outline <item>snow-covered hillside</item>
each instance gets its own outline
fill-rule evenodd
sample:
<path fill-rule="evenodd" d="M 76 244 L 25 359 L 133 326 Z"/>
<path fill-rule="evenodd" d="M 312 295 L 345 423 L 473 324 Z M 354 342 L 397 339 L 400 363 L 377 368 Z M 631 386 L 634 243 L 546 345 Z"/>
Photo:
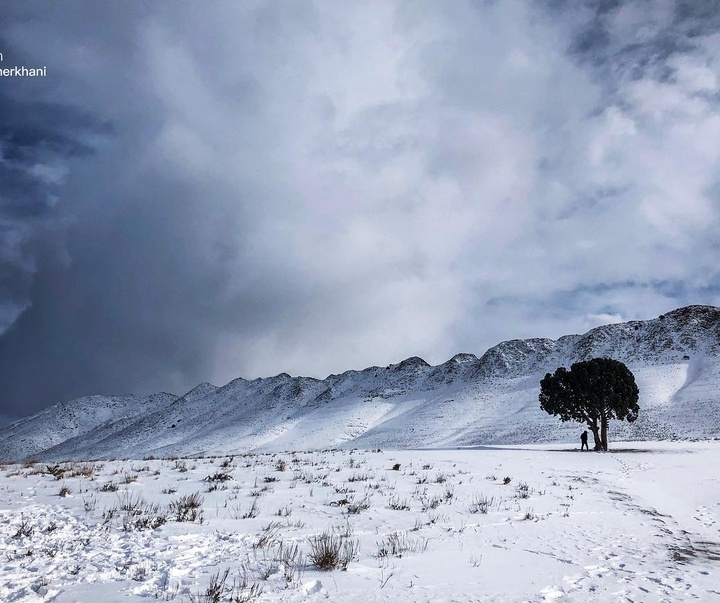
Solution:
<path fill-rule="evenodd" d="M 390 448 L 462 446 L 484 444 L 515 444 L 577 440 L 579 425 L 564 424 L 540 411 L 538 403 L 539 381 L 546 372 L 594 357 L 606 356 L 626 362 L 635 375 L 640 391 L 641 416 L 634 425 L 616 423 L 611 426 L 611 439 L 637 440 L 720 436 L 720 308 L 690 305 L 652 320 L 600 326 L 583 335 L 567 335 L 557 340 L 543 339 L 513 340 L 496 345 L 479 358 L 471 354 L 459 354 L 439 366 L 431 366 L 416 356 L 393 365 L 331 375 L 323 380 L 283 375 L 250 381 L 239 378 L 221 387 L 203 383 L 180 398 L 170 394 L 157 394 L 146 398 L 93 396 L 54 406 L 0 430 L 0 458 L 10 461 L 32 457 L 48 460 L 225 454 L 254 450 L 303 450 L 339 447 Z"/>

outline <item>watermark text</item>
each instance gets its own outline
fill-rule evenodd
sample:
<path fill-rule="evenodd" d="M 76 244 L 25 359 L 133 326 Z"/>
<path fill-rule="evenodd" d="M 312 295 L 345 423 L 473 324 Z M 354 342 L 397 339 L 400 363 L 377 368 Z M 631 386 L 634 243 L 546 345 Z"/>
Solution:
<path fill-rule="evenodd" d="M 47 67 L 37 67 L 15 66 L 8 68 L 0 68 L 0 77 L 46 77 L 47 73 Z"/>
<path fill-rule="evenodd" d="M 25 77 L 47 77 L 47 67 L 17 65 L 11 67 L 7 67 L 0 65 L 0 77 L 6 78 Z M 0 63 L 4 63 L 4 54 L 0 51 Z"/>

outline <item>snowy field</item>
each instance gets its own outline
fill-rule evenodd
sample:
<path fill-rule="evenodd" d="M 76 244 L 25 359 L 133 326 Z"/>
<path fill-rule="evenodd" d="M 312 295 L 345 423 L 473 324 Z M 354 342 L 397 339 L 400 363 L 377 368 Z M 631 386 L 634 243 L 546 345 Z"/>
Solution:
<path fill-rule="evenodd" d="M 163 600 L 190 601 L 396 601 L 407 602 L 494 601 L 720 601 L 720 442 L 636 442 L 614 445 L 612 453 L 581 453 L 566 445 L 454 450 L 336 451 L 172 460 L 120 460 L 95 463 L 5 465 L 0 472 L 0 601 L 98 602 Z"/>

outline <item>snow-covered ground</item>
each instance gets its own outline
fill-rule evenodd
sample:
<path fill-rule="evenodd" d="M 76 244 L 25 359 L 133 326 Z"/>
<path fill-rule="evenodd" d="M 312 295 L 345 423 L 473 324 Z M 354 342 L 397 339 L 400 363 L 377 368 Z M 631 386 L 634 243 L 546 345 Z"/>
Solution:
<path fill-rule="evenodd" d="M 614 442 L 612 453 L 582 453 L 568 445 L 519 446 L 471 449 L 297 452 L 179 460 L 120 460 L 49 467 L 45 464 L 4 466 L 0 475 L 0 601 L 99 602 L 161 600 L 192 601 L 435 601 L 709 601 L 720 597 L 720 442 Z M 336 542 L 341 546 L 339 567 L 324 572 L 313 566 L 312 547 Z M 202 501 L 196 509 L 176 504 L 196 492 Z M 217 598 L 208 592 L 215 575 Z"/>

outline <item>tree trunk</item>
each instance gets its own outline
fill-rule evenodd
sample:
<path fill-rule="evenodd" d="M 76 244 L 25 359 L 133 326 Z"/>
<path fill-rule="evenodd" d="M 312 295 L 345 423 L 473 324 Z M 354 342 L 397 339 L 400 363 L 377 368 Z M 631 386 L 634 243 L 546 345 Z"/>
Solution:
<path fill-rule="evenodd" d="M 588 422 L 588 426 L 591 431 L 593 435 L 594 441 L 594 450 L 600 450 L 602 445 L 602 444 L 597 423 L 597 420 L 592 422 Z"/>
<path fill-rule="evenodd" d="M 607 440 L 608 421 L 607 417 L 604 413 L 601 418 L 601 440 L 602 450 L 607 451 L 608 449 L 608 438 Z"/>

